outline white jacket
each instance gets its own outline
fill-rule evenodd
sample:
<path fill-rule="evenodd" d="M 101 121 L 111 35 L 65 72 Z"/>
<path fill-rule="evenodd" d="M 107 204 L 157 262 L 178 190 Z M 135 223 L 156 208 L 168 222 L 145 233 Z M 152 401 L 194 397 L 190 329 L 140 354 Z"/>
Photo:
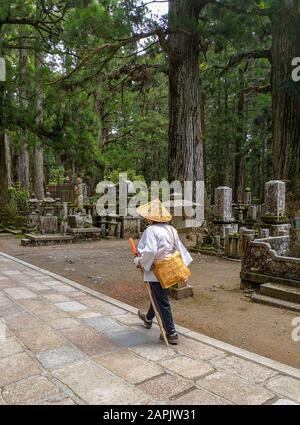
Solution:
<path fill-rule="evenodd" d="M 177 250 L 180 254 L 185 265 L 188 266 L 193 260 L 191 256 L 180 240 L 176 229 L 167 224 L 164 223 L 160 224 L 154 224 L 148 227 L 144 232 L 138 246 L 138 253 L 140 258 L 140 262 L 144 270 L 144 282 L 158 282 L 158 280 L 151 270 L 154 261 L 168 258 Z M 175 235 L 175 241 L 173 240 Z"/>

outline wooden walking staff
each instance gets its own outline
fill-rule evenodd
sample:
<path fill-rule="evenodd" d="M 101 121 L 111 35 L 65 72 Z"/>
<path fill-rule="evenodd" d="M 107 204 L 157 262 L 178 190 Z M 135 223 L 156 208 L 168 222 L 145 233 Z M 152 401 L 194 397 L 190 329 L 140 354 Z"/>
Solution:
<path fill-rule="evenodd" d="M 161 334 L 166 345 L 168 347 L 169 345 L 166 334 L 160 314 L 157 308 L 154 300 L 152 294 L 151 288 L 149 282 L 145 282 L 146 287 L 147 289 L 151 304 L 153 308 L 161 333 Z M 130 246 L 134 257 L 137 257 L 138 255 L 137 249 L 135 244 L 132 238 L 130 238 L 129 241 Z M 141 267 L 140 270 L 143 275 L 143 271 Z"/>

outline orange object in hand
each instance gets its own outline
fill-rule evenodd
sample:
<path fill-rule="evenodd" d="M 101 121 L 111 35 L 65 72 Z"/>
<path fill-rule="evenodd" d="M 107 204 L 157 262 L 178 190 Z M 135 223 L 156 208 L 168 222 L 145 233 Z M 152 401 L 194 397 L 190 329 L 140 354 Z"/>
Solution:
<path fill-rule="evenodd" d="M 130 247 L 134 256 L 137 257 L 138 255 L 137 249 L 134 241 L 131 237 L 129 240 Z"/>

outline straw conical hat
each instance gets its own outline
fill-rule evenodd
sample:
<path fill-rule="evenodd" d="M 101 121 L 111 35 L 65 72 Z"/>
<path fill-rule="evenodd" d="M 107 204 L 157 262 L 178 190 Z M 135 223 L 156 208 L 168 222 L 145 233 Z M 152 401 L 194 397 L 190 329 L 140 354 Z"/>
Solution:
<path fill-rule="evenodd" d="M 172 216 L 159 200 L 158 199 L 141 206 L 137 208 L 137 213 L 144 218 L 156 222 L 163 223 L 168 222 L 172 220 Z"/>

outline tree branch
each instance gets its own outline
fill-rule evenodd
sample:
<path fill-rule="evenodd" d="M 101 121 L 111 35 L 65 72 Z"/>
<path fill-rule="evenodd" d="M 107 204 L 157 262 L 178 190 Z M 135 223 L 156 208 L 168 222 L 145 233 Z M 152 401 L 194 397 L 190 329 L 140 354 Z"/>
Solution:
<path fill-rule="evenodd" d="M 272 58 L 271 54 L 271 50 L 263 50 L 261 51 L 254 51 L 239 53 L 231 57 L 228 63 L 222 70 L 219 75 L 220 76 L 232 69 L 238 66 L 243 60 L 256 59 L 267 59 L 271 62 Z"/>
<path fill-rule="evenodd" d="M 253 96 L 260 94 L 270 93 L 272 89 L 271 86 L 271 84 L 266 84 L 268 85 L 260 86 L 255 86 L 246 88 L 240 91 L 240 93 L 242 93 L 246 95 Z"/>
<path fill-rule="evenodd" d="M 232 5 L 221 2 L 218 0 L 213 0 L 210 2 L 216 6 L 216 7 L 226 9 L 231 11 L 237 14 L 252 16 L 265 16 L 270 17 L 272 13 L 269 9 L 260 9 L 257 5 L 251 10 L 247 10 L 240 7 L 232 4 Z"/>

